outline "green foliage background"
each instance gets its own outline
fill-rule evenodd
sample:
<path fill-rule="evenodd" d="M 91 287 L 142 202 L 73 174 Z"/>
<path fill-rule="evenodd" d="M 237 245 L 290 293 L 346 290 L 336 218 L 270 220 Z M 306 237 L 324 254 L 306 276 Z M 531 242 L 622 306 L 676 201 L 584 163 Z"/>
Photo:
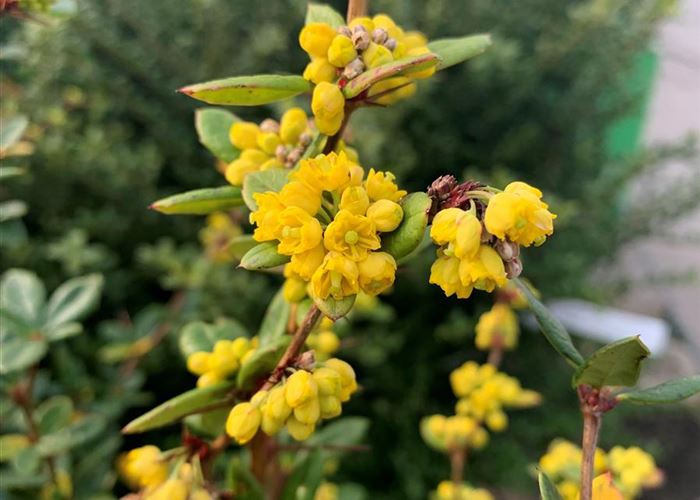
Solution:
<path fill-rule="evenodd" d="M 185 84 L 224 76 L 279 71 L 301 73 L 306 61 L 295 40 L 306 9 L 303 1 L 209 0 L 96 0 L 79 3 L 77 12 L 48 26 L 2 19 L 5 41 L 22 49 L 19 58 L 1 61 L 8 94 L 2 113 L 20 112 L 29 115 L 36 152 L 24 160 L 29 174 L 2 189 L 29 204 L 25 240 L 2 248 L 2 266 L 34 269 L 51 289 L 68 277 L 94 272 L 105 273 L 106 283 L 102 307 L 89 326 L 91 334 L 70 341 L 48 361 L 63 384 L 46 391 L 65 392 L 83 407 L 100 407 L 117 372 L 94 355 L 119 336 L 140 335 L 119 330 L 118 317 L 168 313 L 162 307 L 176 290 L 186 290 L 185 304 L 174 322 L 232 316 L 254 331 L 277 281 L 204 261 L 195 239 L 203 219 L 158 216 L 145 208 L 158 197 L 193 188 L 224 184 L 210 157 L 197 143 L 192 124 L 196 104 L 172 91 Z M 541 249 L 525 256 L 527 274 L 546 295 L 561 294 L 602 298 L 607 296 L 585 278 L 623 243 L 648 231 L 651 225 L 688 208 L 698 196 L 699 182 L 680 189 L 687 202 L 666 207 L 661 197 L 650 200 L 641 213 L 626 204 L 626 181 L 671 156 L 693 154 L 692 146 L 678 145 L 625 158 L 611 158 L 605 146 L 608 128 L 640 103 L 626 82 L 638 54 L 647 48 L 654 29 L 673 3 L 666 0 L 533 0 L 514 2 L 502 0 L 374 0 L 373 12 L 387 11 L 403 25 L 437 37 L 489 31 L 495 42 L 487 54 L 421 84 L 417 96 L 389 110 L 361 110 L 350 131 L 365 165 L 395 170 L 406 188 L 423 189 L 439 174 L 472 175 L 501 184 L 515 177 L 542 187 L 559 217 L 557 234 Z M 472 347 L 471 331 L 478 314 L 490 306 L 486 295 L 464 303 L 445 299 L 438 288 L 426 286 L 431 255 L 424 256 L 402 273 L 394 294 L 387 298 L 397 314 L 391 323 L 360 323 L 354 332 L 360 343 L 341 354 L 355 363 L 364 389 L 347 408 L 347 414 L 370 416 L 372 454 L 344 461 L 336 477 L 361 483 L 378 498 L 421 498 L 449 473 L 447 461 L 428 449 L 418 435 L 418 419 L 433 412 L 450 413 L 454 402 L 447 374 L 466 359 L 484 360 Z M 530 491 L 535 488 L 527 468 L 554 436 L 577 437 L 578 413 L 565 368 L 537 334 L 526 331 L 519 351 L 507 356 L 504 369 L 547 398 L 542 408 L 512 414 L 509 432 L 495 437 L 487 449 L 471 458 L 468 478 L 476 483 Z M 193 386 L 174 347 L 175 334 L 140 364 L 124 402 L 111 415 L 112 455 L 118 446 L 117 428 L 150 406 Z M 631 442 L 633 435 L 619 434 L 623 415 L 606 423 L 602 444 L 611 444 L 614 436 Z M 259 121 L 276 109 L 235 109 L 238 116 Z M 175 444 L 177 431 L 146 435 L 143 440 Z M 104 469 L 92 492 L 111 488 L 114 480 Z M 130 448 L 143 441 L 130 437 L 121 447 Z M 662 466 L 665 449 L 657 446 Z"/>

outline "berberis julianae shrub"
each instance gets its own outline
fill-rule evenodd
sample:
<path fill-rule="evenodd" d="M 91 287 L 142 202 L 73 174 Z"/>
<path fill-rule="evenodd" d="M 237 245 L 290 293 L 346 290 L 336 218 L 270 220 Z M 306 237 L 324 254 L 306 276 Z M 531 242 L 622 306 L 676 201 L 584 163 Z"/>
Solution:
<path fill-rule="evenodd" d="M 181 93 L 212 104 L 254 106 L 310 95 L 311 121 L 303 109 L 291 106 L 278 121 L 244 122 L 222 109 L 209 109 L 198 112 L 197 127 L 201 141 L 223 163 L 228 186 L 186 192 L 155 202 L 151 208 L 169 214 L 209 214 L 247 207 L 253 235 L 230 234 L 230 246 L 241 252 L 240 268 L 283 275 L 285 280 L 254 338 L 235 322 L 191 323 L 182 331 L 180 345 L 190 371 L 198 376 L 197 387 L 161 405 L 125 426 L 125 433 L 141 432 L 180 420 L 187 422 L 181 446 L 164 451 L 149 445 L 129 452 L 119 463 L 125 481 L 144 498 L 332 498 L 358 494 L 357 486 L 324 483 L 333 451 L 357 451 L 358 420 L 350 418 L 324 423 L 340 416 L 351 397 L 361 397 L 361 383 L 350 364 L 332 356 L 339 345 L 330 327 L 360 304 L 402 283 L 397 269 L 434 242 L 438 252 L 427 281 L 440 286 L 446 295 L 466 299 L 476 290 L 495 293 L 497 304 L 477 324 L 477 347 L 490 352 L 486 365 L 468 361 L 453 372 L 450 380 L 457 399 L 455 415 L 427 417 L 420 428 L 428 444 L 450 455 L 452 479 L 437 486 L 436 498 L 489 498 L 489 492 L 462 482 L 467 452 L 487 446 L 489 432 L 502 432 L 509 426 L 505 410 L 539 404 L 541 397 L 496 368 L 504 351 L 515 348 L 519 327 L 513 310 L 527 303 L 553 347 L 576 368 L 574 380 L 585 421 L 579 482 L 581 499 L 632 497 L 638 492 L 629 460 L 619 459 L 620 475 L 594 475 L 593 458 L 602 414 L 623 400 L 642 402 L 678 400 L 700 390 L 698 378 L 678 380 L 650 390 L 620 392 L 618 387 L 636 384 L 640 361 L 649 353 L 636 336 L 604 347 L 585 360 L 567 334 L 519 277 L 524 268 L 519 248 L 542 245 L 554 232 L 555 218 L 538 189 L 518 180 L 500 189 L 472 179 L 462 183 L 450 176 L 439 177 L 424 193 L 401 190 L 389 168 L 366 168 L 343 135 L 353 113 L 366 106 L 385 106 L 412 94 L 417 81 L 479 54 L 491 44 L 487 35 L 431 41 L 418 32 L 406 32 L 384 14 L 367 17 L 366 2 L 350 0 L 347 21 L 329 7 L 311 4 L 298 41 L 312 59 L 302 75 L 240 76 L 183 87 Z M 539 478 L 543 498 L 558 498 L 557 489 L 543 470 Z M 213 225 L 203 238 L 217 250 Z"/>

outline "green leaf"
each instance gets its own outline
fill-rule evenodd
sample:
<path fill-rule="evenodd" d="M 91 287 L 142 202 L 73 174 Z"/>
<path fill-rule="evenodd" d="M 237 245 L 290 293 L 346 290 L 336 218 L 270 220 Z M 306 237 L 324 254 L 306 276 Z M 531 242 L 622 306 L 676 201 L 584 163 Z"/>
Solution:
<path fill-rule="evenodd" d="M 235 237 L 229 242 L 228 249 L 229 254 L 233 256 L 236 259 L 240 261 L 246 253 L 258 244 L 258 242 L 254 240 L 252 235 L 241 235 L 236 237 Z"/>
<path fill-rule="evenodd" d="M 575 347 L 569 334 L 559 320 L 554 317 L 551 313 L 534 295 L 528 286 L 516 277 L 513 281 L 525 295 L 528 301 L 529 308 L 536 318 L 543 334 L 548 341 L 557 352 L 562 356 L 575 368 L 579 367 L 584 363 L 584 359 Z"/>
<path fill-rule="evenodd" d="M 323 478 L 324 466 L 323 453 L 319 450 L 314 450 L 299 464 L 295 467 L 293 472 L 287 480 L 281 496 L 282 500 L 313 500 L 316 490 Z"/>
<path fill-rule="evenodd" d="M 22 136 L 29 123 L 28 118 L 23 115 L 19 115 L 3 121 L 2 126 L 0 126 L 0 151 L 4 151 L 18 142 Z"/>
<path fill-rule="evenodd" d="M 4 167 L 0 167 L 0 180 L 3 180 L 14 177 L 23 175 L 27 172 L 23 168 L 14 166 L 6 166 Z"/>
<path fill-rule="evenodd" d="M 244 389 L 250 388 L 257 378 L 271 372 L 291 341 L 291 336 L 285 335 L 269 342 L 265 347 L 260 346 L 242 365 L 237 376 L 237 384 L 239 388 Z"/>
<path fill-rule="evenodd" d="M 627 391 L 617 395 L 617 399 L 621 401 L 629 401 L 633 403 L 646 405 L 651 404 L 675 403 L 685 399 L 694 395 L 700 393 L 700 374 L 672 380 L 650 388 Z"/>
<path fill-rule="evenodd" d="M 226 210 L 244 205 L 240 188 L 233 186 L 223 186 L 223 187 L 199 189 L 170 196 L 159 200 L 151 204 L 149 208 L 168 215 L 174 214 L 183 215 L 204 215 L 217 211 Z"/>
<path fill-rule="evenodd" d="M 428 195 L 422 192 L 416 192 L 408 195 L 401 200 L 401 205 L 404 212 L 404 216 L 402 221 L 398 228 L 394 231 L 381 236 L 382 244 L 381 250 L 391 254 L 397 261 L 408 255 L 418 247 L 423 239 L 428 222 L 428 212 L 432 202 Z"/>
<path fill-rule="evenodd" d="M 420 71 L 429 68 L 438 64 L 440 60 L 438 55 L 431 53 L 417 55 L 404 58 L 373 68 L 362 73 L 352 80 L 342 89 L 344 96 L 348 99 L 354 98 L 364 91 L 368 89 L 374 84 L 382 80 L 399 75 L 408 70 L 415 71 Z"/>
<path fill-rule="evenodd" d="M 260 347 L 264 347 L 273 342 L 277 339 L 285 335 L 287 327 L 291 307 L 289 303 L 285 300 L 281 288 L 270 303 L 266 311 L 258 333 Z"/>
<path fill-rule="evenodd" d="M 335 321 L 343 317 L 349 313 L 355 303 L 356 295 L 351 295 L 340 300 L 336 300 L 329 296 L 327 299 L 313 298 L 314 302 L 318 308 L 322 311 L 324 315 Z"/>
<path fill-rule="evenodd" d="M 14 469 L 22 475 L 26 475 L 29 476 L 34 474 L 39 469 L 41 458 L 36 446 L 24 448 L 17 453 L 12 460 L 12 465 Z M 4 482 L 3 485 L 5 487 Z"/>
<path fill-rule="evenodd" d="M 278 244 L 275 242 L 264 242 L 257 245 L 249 250 L 243 257 L 240 262 L 239 266 L 247 270 L 259 270 L 277 267 L 290 262 L 290 257 L 277 253 L 277 248 Z"/>
<path fill-rule="evenodd" d="M 368 498 L 368 494 L 366 490 L 362 485 L 355 483 L 341 483 L 339 485 L 338 500 L 365 500 Z"/>
<path fill-rule="evenodd" d="M 227 163 L 236 159 L 240 154 L 240 150 L 233 145 L 229 138 L 229 130 L 234 123 L 241 120 L 231 112 L 222 109 L 214 108 L 202 108 L 195 111 L 195 126 L 200 143 L 206 147 L 215 157 Z"/>
<path fill-rule="evenodd" d="M 72 448 L 80 446 L 96 438 L 106 427 L 107 423 L 105 418 L 100 415 L 92 414 L 84 417 L 68 426 L 56 432 L 42 436 L 38 442 L 36 447 L 40 455 L 44 457 L 49 456 L 54 456 L 64 452 Z"/>
<path fill-rule="evenodd" d="M 2 347 L 0 350 L 0 374 L 4 375 L 11 372 L 21 370 L 29 367 L 36 363 L 43 358 L 47 351 L 48 344 L 44 339 L 40 338 L 35 339 L 16 337 L 2 339 Z"/>
<path fill-rule="evenodd" d="M 290 98 L 311 90 L 312 84 L 300 76 L 294 75 L 257 75 L 234 77 L 195 84 L 181 88 L 178 91 L 191 97 L 214 105 L 229 105 L 252 106 L 266 104 Z"/>
<path fill-rule="evenodd" d="M 187 324 L 182 328 L 179 340 L 179 344 L 180 350 L 184 358 L 189 357 L 192 353 L 202 351 L 211 352 L 216 342 L 220 340 L 232 340 L 239 337 L 247 337 L 247 330 L 238 322 L 231 319 L 226 320 L 215 324 L 209 324 L 199 321 L 191 322 Z"/>
<path fill-rule="evenodd" d="M 306 442 L 309 446 L 318 445 L 349 446 L 360 444 L 364 439 L 369 428 L 369 419 L 362 417 L 345 417 L 333 421 L 325 425 L 315 432 Z"/>
<path fill-rule="evenodd" d="M 307 7 L 307 11 L 305 19 L 305 24 L 307 25 L 313 23 L 325 23 L 336 29 L 346 24 L 343 16 L 330 6 L 323 4 L 309 3 Z"/>
<path fill-rule="evenodd" d="M 89 275 L 72 279 L 59 286 L 50 297 L 47 307 L 47 320 L 45 325 L 49 328 L 82 319 L 98 305 L 104 282 L 103 276 L 97 274 Z"/>
<path fill-rule="evenodd" d="M 40 488 L 49 482 L 48 476 L 43 472 L 37 473 L 21 471 L 23 472 L 17 472 L 10 470 L 0 470 L 0 483 L 5 490 L 18 489 Z"/>
<path fill-rule="evenodd" d="M 632 336 L 604 346 L 591 355 L 577 370 L 573 378 L 574 386 L 587 385 L 597 388 L 604 386 L 632 386 L 636 384 L 640 372 L 641 362 L 650 355 L 650 352 L 638 336 Z"/>
<path fill-rule="evenodd" d="M 436 69 L 441 70 L 460 63 L 483 53 L 492 43 L 490 34 L 479 34 L 456 38 L 451 38 L 439 39 L 432 41 L 428 44 L 428 49 L 432 52 L 440 56 L 441 60 Z"/>
<path fill-rule="evenodd" d="M 77 322 L 70 322 L 54 326 L 49 326 L 44 329 L 44 333 L 48 341 L 52 342 L 65 339 L 79 334 L 83 332 L 83 328 L 81 324 Z"/>
<path fill-rule="evenodd" d="M 63 395 L 55 396 L 45 401 L 37 407 L 35 415 L 40 435 L 49 434 L 57 431 L 69 424 L 73 411 L 73 404 L 71 399 Z"/>
<path fill-rule="evenodd" d="M 0 286 L 0 309 L 23 321 L 28 324 L 38 324 L 41 320 L 40 315 L 45 303 L 46 292 L 43 284 L 34 273 L 26 270 L 18 269 L 10 269 L 3 276 Z"/>
<path fill-rule="evenodd" d="M 548 476 L 544 472 L 540 470 L 538 473 L 538 480 L 540 495 L 541 500 L 562 500 L 556 487 Z"/>
<path fill-rule="evenodd" d="M 0 202 L 0 223 L 3 222 L 20 218 L 27 213 L 27 206 L 25 202 L 18 200 L 7 200 L 9 201 Z"/>
<path fill-rule="evenodd" d="M 188 415 L 203 411 L 209 411 L 213 406 L 224 405 L 235 401 L 231 391 L 235 385 L 232 381 L 218 384 L 202 388 L 195 388 L 167 401 L 132 421 L 123 428 L 122 432 L 126 434 L 140 433 L 152 429 L 173 423 Z"/>
<path fill-rule="evenodd" d="M 269 170 L 253 172 L 249 174 L 244 178 L 242 196 L 245 203 L 252 212 L 258 209 L 257 205 L 253 197 L 254 193 L 262 193 L 270 191 L 279 192 L 287 182 L 288 175 L 288 171 L 284 169 L 269 169 Z"/>
<path fill-rule="evenodd" d="M 13 460 L 22 450 L 30 446 L 31 444 L 27 436 L 20 434 L 7 434 L 0 436 L 0 461 L 2 463 Z"/>
<path fill-rule="evenodd" d="M 189 428 L 198 435 L 203 437 L 214 438 L 220 435 L 224 430 L 226 421 L 230 412 L 230 408 L 221 408 L 214 410 L 185 417 L 184 421 L 188 428 Z"/>

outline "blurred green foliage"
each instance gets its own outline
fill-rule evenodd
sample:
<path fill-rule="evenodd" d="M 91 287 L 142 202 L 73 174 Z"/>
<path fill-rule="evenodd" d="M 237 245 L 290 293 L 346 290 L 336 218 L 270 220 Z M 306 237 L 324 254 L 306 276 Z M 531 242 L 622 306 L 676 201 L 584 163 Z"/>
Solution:
<path fill-rule="evenodd" d="M 173 317 L 173 333 L 184 320 L 234 317 L 254 332 L 278 281 L 206 261 L 195 241 L 203 219 L 161 216 L 145 209 L 152 200 L 189 189 L 225 184 L 210 156 L 198 145 L 192 122 L 196 104 L 173 91 L 185 84 L 225 76 L 285 70 L 300 73 L 306 60 L 295 39 L 306 9 L 303 1 L 210 0 L 97 0 L 81 3 L 70 17 L 42 24 L 0 19 L 4 42 L 13 48 L 2 61 L 4 92 L 3 115 L 26 114 L 31 124 L 25 136 L 34 144 L 33 154 L 18 160 L 28 173 L 3 188 L 2 196 L 22 199 L 29 209 L 23 219 L 28 237 L 21 244 L 2 247 L 2 266 L 31 268 L 52 288 L 68 277 L 97 271 L 105 275 L 103 306 L 88 326 L 92 334 L 67 341 L 50 355 L 61 367 L 54 391 L 70 394 L 78 405 L 103 405 L 110 392 L 101 384 L 125 370 L 94 356 L 113 341 L 135 341 L 152 331 L 153 314 Z M 399 23 L 437 37 L 489 31 L 495 43 L 485 55 L 419 85 L 418 95 L 389 110 L 363 110 L 357 114 L 350 132 L 365 165 L 394 169 L 407 189 L 423 189 L 439 174 L 471 175 L 500 184 L 516 177 L 542 187 L 559 216 L 557 234 L 535 255 L 526 255 L 526 272 L 544 293 L 604 297 L 586 277 L 622 244 L 694 205 L 700 184 L 687 181 L 673 205 L 664 201 L 664 193 L 656 193 L 640 210 L 627 203 L 627 184 L 634 176 L 670 158 L 695 154 L 692 144 L 673 145 L 626 158 L 611 158 L 605 147 L 606 131 L 640 103 L 625 81 L 637 54 L 648 46 L 653 30 L 674 4 L 667 0 L 532 0 L 517 2 L 501 0 L 372 0 L 373 12 L 388 11 Z M 449 410 L 453 401 L 448 382 L 449 372 L 466 359 L 484 360 L 472 347 L 472 326 L 491 300 L 485 294 L 467 302 L 446 299 L 438 288 L 426 286 L 430 254 L 403 270 L 400 285 L 387 300 L 396 310 L 394 321 L 382 324 L 360 322 L 352 329 L 357 341 L 342 354 L 355 363 L 364 391 L 347 406 L 347 414 L 370 416 L 373 453 L 343 461 L 336 478 L 362 483 L 379 498 L 421 498 L 448 474 L 448 462 L 423 445 L 417 430 L 421 416 Z M 565 368 L 538 334 L 525 335 L 518 353 L 506 357 L 504 370 L 545 395 L 545 406 L 512 415 L 510 432 L 494 437 L 488 448 L 472 458 L 467 478 L 477 483 L 517 489 L 533 489 L 527 467 L 557 434 L 571 439 L 578 435 L 578 412 Z M 192 386 L 170 336 L 131 371 L 132 394 L 112 413 L 110 450 L 100 461 L 110 462 L 119 442 L 115 429 L 145 409 Z M 239 116 L 260 121 L 275 108 L 236 109 Z M 603 435 L 603 445 L 621 428 L 619 419 L 610 418 Z M 174 443 L 175 431 L 149 435 L 146 439 Z M 185 291 L 175 313 L 162 305 Z M 93 489 L 112 488 L 112 476 Z M 129 437 L 125 449 L 143 442 Z"/>

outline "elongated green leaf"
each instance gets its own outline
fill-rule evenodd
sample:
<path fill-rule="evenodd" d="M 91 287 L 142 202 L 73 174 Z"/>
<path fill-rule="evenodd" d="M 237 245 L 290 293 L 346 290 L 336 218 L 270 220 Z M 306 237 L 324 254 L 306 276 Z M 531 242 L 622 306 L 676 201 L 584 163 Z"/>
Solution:
<path fill-rule="evenodd" d="M 200 189 L 182 193 L 161 199 L 153 203 L 149 208 L 165 214 L 194 215 L 205 215 L 216 211 L 225 210 L 241 206 L 243 205 L 243 201 L 240 188 L 233 186 L 224 186 L 224 187 Z"/>
<path fill-rule="evenodd" d="M 65 339 L 79 334 L 83 332 L 83 328 L 81 324 L 77 322 L 69 322 L 53 326 L 48 326 L 44 328 L 44 332 L 45 336 L 49 342 L 52 342 Z"/>
<path fill-rule="evenodd" d="M 623 339 L 604 346 L 591 355 L 577 370 L 573 378 L 574 386 L 587 385 L 598 388 L 605 386 L 632 386 L 636 384 L 639 376 L 641 362 L 650 355 L 650 352 L 638 336 Z"/>
<path fill-rule="evenodd" d="M 242 196 L 245 203 L 251 211 L 257 210 L 257 204 L 252 196 L 256 193 L 262 193 L 270 191 L 279 192 L 287 182 L 288 171 L 283 169 L 270 169 L 265 171 L 253 172 L 245 177 L 243 184 Z"/>
<path fill-rule="evenodd" d="M 48 346 L 45 340 L 41 338 L 35 339 L 16 337 L 2 340 L 2 347 L 0 350 L 0 374 L 4 374 L 28 368 L 43 358 L 47 351 Z"/>
<path fill-rule="evenodd" d="M 323 454 L 321 450 L 316 449 L 310 452 L 301 462 L 297 464 L 289 478 L 287 480 L 281 498 L 283 500 L 313 500 L 315 492 L 323 478 L 323 473 L 324 465 Z"/>
<path fill-rule="evenodd" d="M 47 314 L 46 326 L 50 328 L 82 319 L 98 305 L 104 282 L 103 276 L 97 274 L 89 275 L 72 279 L 59 286 L 50 297 L 47 307 Z"/>
<path fill-rule="evenodd" d="M 4 489 L 21 489 L 40 488 L 46 484 L 50 480 L 46 472 L 34 473 L 23 468 L 21 472 L 17 472 L 10 469 L 8 470 L 0 470 L 0 482 Z"/>
<path fill-rule="evenodd" d="M 559 493 L 554 484 L 551 480 L 541 469 L 538 473 L 538 481 L 540 492 L 540 496 L 541 500 L 561 500 Z"/>
<path fill-rule="evenodd" d="M 269 342 L 265 347 L 259 347 L 242 365 L 237 376 L 237 386 L 242 389 L 247 389 L 251 387 L 257 378 L 270 373 L 273 369 L 291 341 L 291 336 L 285 335 Z"/>
<path fill-rule="evenodd" d="M 348 99 L 355 97 L 364 91 L 370 88 L 373 84 L 385 79 L 401 74 L 407 70 L 418 71 L 429 68 L 438 64 L 440 59 L 438 55 L 431 53 L 417 55 L 404 58 L 376 67 L 364 72 L 353 79 L 342 89 L 344 96 Z"/>
<path fill-rule="evenodd" d="M 22 434 L 6 434 L 1 436 L 0 437 L 0 463 L 3 463 L 12 460 L 24 449 L 30 446 L 31 442 L 29 441 L 28 437 Z"/>
<path fill-rule="evenodd" d="M 314 298 L 314 302 L 324 315 L 335 321 L 343 317 L 349 313 L 355 303 L 356 295 L 348 296 L 340 300 L 336 300 L 331 297 L 326 299 Z"/>
<path fill-rule="evenodd" d="M 290 304 L 285 300 L 281 288 L 270 303 L 267 309 L 259 330 L 258 335 L 261 348 L 277 340 L 276 339 L 285 335 L 290 312 Z"/>
<path fill-rule="evenodd" d="M 123 428 L 122 432 L 126 434 L 140 433 L 155 428 L 164 426 L 175 422 L 188 415 L 207 410 L 214 406 L 223 405 L 230 401 L 232 405 L 235 399 L 231 392 L 236 383 L 230 382 L 224 382 L 212 386 L 193 389 L 167 401 L 132 421 Z"/>
<path fill-rule="evenodd" d="M 344 417 L 328 423 L 313 434 L 306 442 L 310 445 L 318 445 L 322 444 L 338 446 L 349 446 L 361 443 L 365 437 L 369 428 L 369 419 L 362 417 Z"/>
<path fill-rule="evenodd" d="M 234 77 L 206 82 L 192 85 L 181 88 L 179 92 L 210 104 L 224 105 L 256 106 L 290 98 L 311 90 L 312 84 L 299 75 L 256 75 Z"/>
<path fill-rule="evenodd" d="M 37 407 L 35 415 L 40 435 L 53 433 L 65 427 L 70 421 L 71 416 L 73 412 L 73 404 L 71 399 L 66 396 L 55 396 L 47 400 Z"/>
<path fill-rule="evenodd" d="M 40 315 L 45 303 L 46 292 L 43 284 L 35 274 L 29 271 L 20 269 L 10 269 L 3 276 L 0 286 L 0 309 L 6 312 L 27 324 L 36 324 L 40 322 Z"/>
<path fill-rule="evenodd" d="M 53 456 L 64 452 L 74 447 L 80 446 L 90 441 L 98 436 L 105 428 L 107 423 L 105 418 L 99 415 L 93 414 L 84 417 L 68 426 L 61 429 L 56 432 L 42 436 L 36 446 L 37 450 L 42 457 Z"/>
<path fill-rule="evenodd" d="M 19 218 L 23 216 L 27 213 L 27 206 L 25 202 L 18 200 L 8 200 L 0 203 L 0 223 L 11 220 Z"/>
<path fill-rule="evenodd" d="M 240 151 L 232 144 L 229 138 L 229 130 L 233 123 L 241 120 L 232 113 L 223 109 L 211 108 L 202 108 L 195 111 L 195 126 L 200 143 L 206 147 L 215 157 L 227 163 L 233 161 L 240 155 Z"/>
<path fill-rule="evenodd" d="M 305 20 L 305 24 L 318 23 L 324 23 L 329 25 L 334 28 L 337 28 L 345 25 L 345 20 L 343 16 L 330 6 L 324 4 L 308 3 Z"/>
<path fill-rule="evenodd" d="M 220 340 L 232 340 L 239 337 L 248 337 L 246 330 L 239 322 L 230 319 L 213 324 L 208 324 L 203 322 L 197 321 L 186 324 L 183 328 L 180 335 L 179 344 L 180 350 L 184 358 L 186 358 L 193 353 L 201 351 L 211 352 L 216 342 Z"/>
<path fill-rule="evenodd" d="M 482 53 L 493 43 L 489 34 L 479 34 L 462 37 L 439 39 L 430 42 L 428 45 L 430 51 L 440 56 L 441 60 L 436 69 L 441 70 L 465 61 Z"/>
<path fill-rule="evenodd" d="M 24 175 L 26 171 L 23 168 L 14 166 L 5 166 L 0 168 L 0 181 L 3 180 L 14 177 Z"/>
<path fill-rule="evenodd" d="M 257 245 L 248 251 L 241 260 L 239 266 L 247 270 L 259 270 L 273 268 L 285 264 L 291 260 L 289 256 L 282 255 L 277 253 L 277 242 L 265 242 Z"/>
<path fill-rule="evenodd" d="M 637 404 L 649 405 L 654 404 L 675 403 L 685 399 L 694 395 L 700 393 L 700 374 L 672 380 L 650 388 L 633 390 L 624 392 L 618 395 L 617 399 L 621 401 L 628 401 Z"/>
<path fill-rule="evenodd" d="M 341 483 L 339 485 L 338 500 L 367 500 L 369 497 L 367 490 L 361 485 L 357 483 Z"/>
<path fill-rule="evenodd" d="M 29 123 L 27 117 L 23 115 L 19 115 L 8 119 L 3 119 L 0 128 L 0 151 L 4 151 L 18 142 L 22 136 Z"/>
<path fill-rule="evenodd" d="M 382 244 L 382 250 L 390 254 L 397 260 L 404 258 L 418 247 L 423 239 L 428 222 L 428 211 L 431 205 L 431 201 L 427 194 L 422 192 L 416 192 L 406 196 L 400 203 L 404 212 L 404 216 L 402 221 L 398 228 L 394 231 L 381 236 Z"/>
<path fill-rule="evenodd" d="M 528 286 L 517 278 L 512 281 L 517 285 L 527 298 L 529 307 L 537 320 L 542 332 L 545 337 L 555 350 L 569 362 L 575 369 L 584 363 L 584 359 L 575 347 L 569 334 L 559 320 L 554 317 L 551 313 L 534 295 Z"/>
<path fill-rule="evenodd" d="M 229 254 L 233 256 L 236 259 L 240 261 L 246 253 L 254 247 L 258 245 L 258 242 L 254 240 L 252 235 L 241 235 L 234 238 L 229 242 L 228 249 Z"/>

